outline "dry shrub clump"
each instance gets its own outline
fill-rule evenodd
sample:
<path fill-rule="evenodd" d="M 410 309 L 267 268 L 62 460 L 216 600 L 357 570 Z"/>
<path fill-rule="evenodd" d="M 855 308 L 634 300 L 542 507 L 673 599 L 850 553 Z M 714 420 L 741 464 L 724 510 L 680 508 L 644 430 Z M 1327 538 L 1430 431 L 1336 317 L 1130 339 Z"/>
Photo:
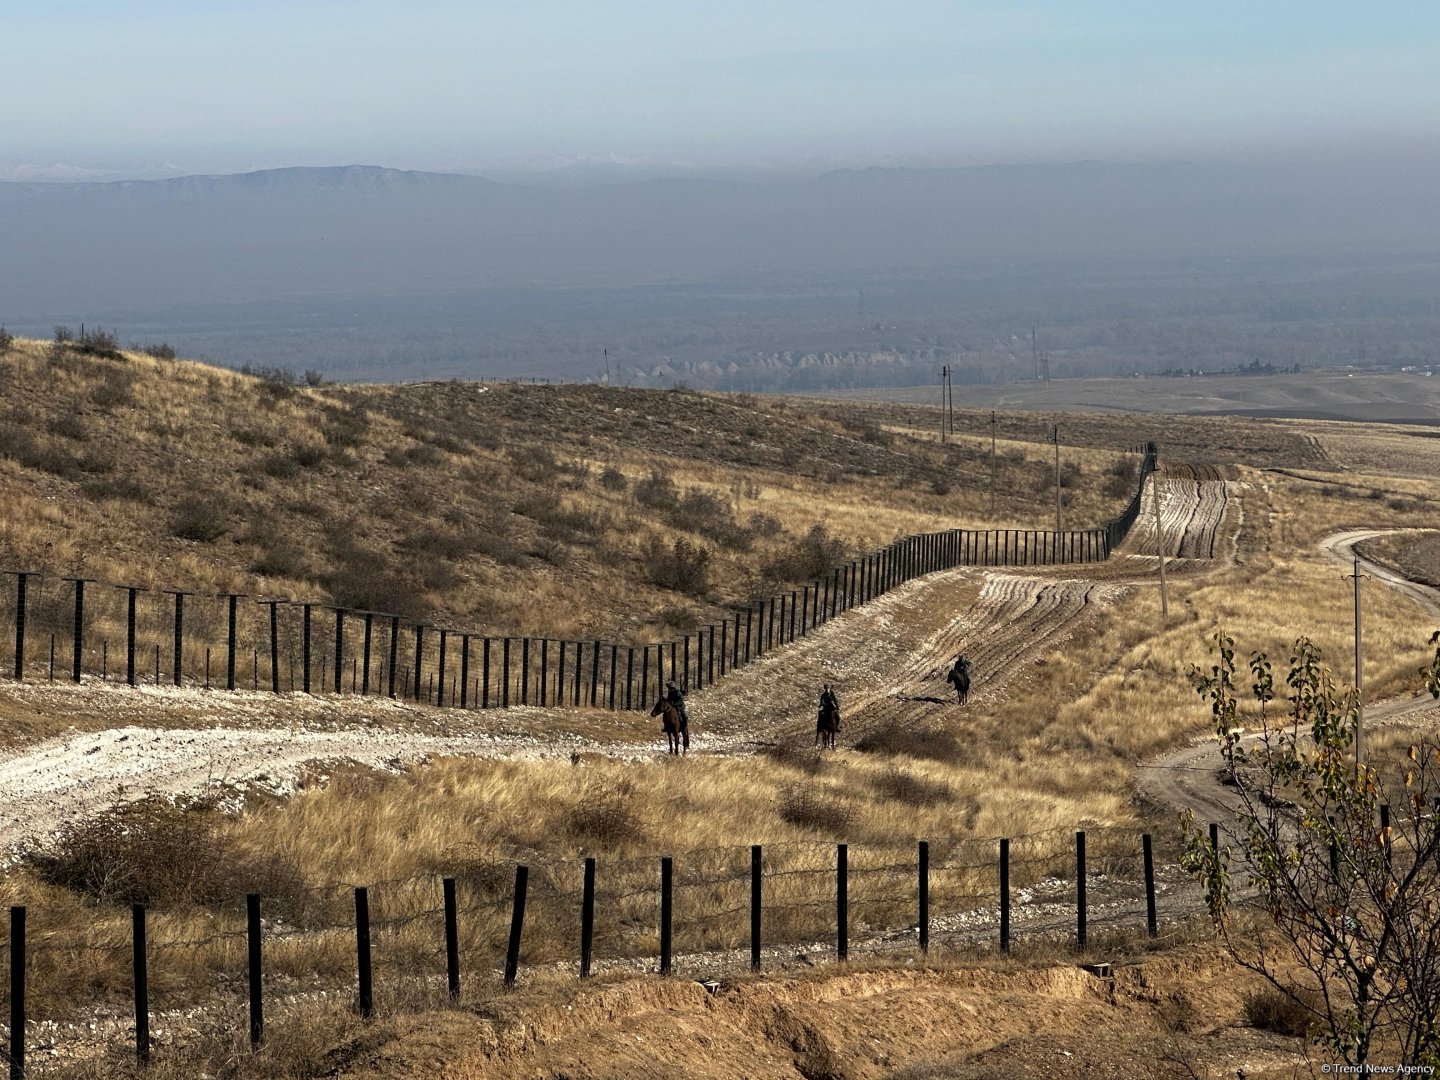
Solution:
<path fill-rule="evenodd" d="M 1301 991 L 1285 993 L 1272 986 L 1265 986 L 1247 995 L 1243 1003 L 1243 1013 L 1246 1024 L 1254 1028 L 1292 1037 L 1304 1037 L 1309 1033 L 1316 1019 L 1316 1014 L 1305 1002 L 1308 995 Z"/>
<path fill-rule="evenodd" d="M 933 780 L 893 766 L 870 779 L 873 788 L 884 797 L 913 806 L 931 806 L 953 801 L 955 796 L 951 786 L 943 781 Z"/>
<path fill-rule="evenodd" d="M 892 723 L 878 728 L 856 741 L 855 749 L 863 753 L 891 756 L 903 756 L 952 764 L 960 763 L 966 754 L 956 734 L 941 729 Z"/>
<path fill-rule="evenodd" d="M 856 809 L 847 801 L 812 787 L 801 785 L 787 785 L 781 789 L 779 796 L 779 815 L 787 822 L 798 827 L 843 836 L 855 821 Z"/>
<path fill-rule="evenodd" d="M 161 906 L 218 903 L 254 891 L 278 900 L 294 894 L 300 885 L 301 872 L 276 852 L 260 858 L 241 854 L 228 840 L 223 830 L 225 816 L 211 799 L 192 798 L 172 802 L 158 795 L 117 807 L 101 817 L 67 824 L 52 843 L 27 851 L 23 860 L 43 881 L 104 903 L 136 903 Z"/>
<path fill-rule="evenodd" d="M 577 841 L 603 850 L 619 848 L 640 843 L 650 835 L 643 809 L 638 803 L 634 783 L 627 778 L 610 787 L 588 792 L 568 812 L 565 823 L 567 833 Z"/>

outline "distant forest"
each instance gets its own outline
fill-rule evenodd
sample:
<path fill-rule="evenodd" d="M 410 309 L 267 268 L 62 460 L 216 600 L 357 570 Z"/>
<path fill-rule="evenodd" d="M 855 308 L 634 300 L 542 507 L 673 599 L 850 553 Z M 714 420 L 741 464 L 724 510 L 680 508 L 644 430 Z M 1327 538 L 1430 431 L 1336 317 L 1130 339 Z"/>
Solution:
<path fill-rule="evenodd" d="M 122 341 L 167 341 L 183 354 L 226 364 L 319 369 L 328 379 L 374 381 L 457 378 L 536 378 L 560 381 L 604 381 L 623 385 L 782 392 L 928 384 L 947 363 L 957 383 L 1003 383 L 1035 379 L 1040 355 L 1054 378 L 1192 372 L 1288 370 L 1324 366 L 1427 367 L 1440 362 L 1440 261 L 1339 265 L 1315 261 L 1279 262 L 1116 260 L 1109 263 L 942 272 L 864 280 L 754 281 L 738 284 L 482 291 L 412 296 L 309 298 L 302 301 L 199 306 L 130 316 L 115 329 Z M 49 337 L 49 325 L 13 325 L 10 329 Z"/>

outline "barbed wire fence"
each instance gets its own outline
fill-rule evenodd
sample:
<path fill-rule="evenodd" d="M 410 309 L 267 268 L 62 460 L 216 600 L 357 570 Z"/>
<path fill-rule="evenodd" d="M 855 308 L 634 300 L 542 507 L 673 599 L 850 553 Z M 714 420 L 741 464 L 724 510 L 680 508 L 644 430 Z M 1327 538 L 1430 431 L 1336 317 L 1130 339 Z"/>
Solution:
<path fill-rule="evenodd" d="M 526 862 L 461 861 L 452 875 L 426 872 L 360 885 L 340 881 L 269 898 L 255 894 L 197 911 L 133 910 L 77 927 L 73 911 L 13 906 L 0 960 L 8 989 L 8 1026 L 0 1025 L 13 1075 L 23 1075 L 32 1002 L 44 1018 L 107 1014 L 111 1039 L 131 1042 L 142 1065 L 152 1053 L 151 1016 L 202 1000 L 242 1019 L 253 1047 L 265 1041 L 265 1004 L 279 996 L 350 997 L 359 1016 L 369 1018 L 408 982 L 452 1003 L 500 993 L 528 975 L 650 973 L 713 982 L 754 972 L 828 961 L 906 959 L 921 964 L 965 956 L 1040 950 L 1087 957 L 1119 938 L 1163 943 L 1184 937 L 1206 911 L 1203 890 L 1179 868 L 1180 838 L 1094 825 L 1002 837 L 907 843 L 836 843 L 813 841 L 700 848 L 660 857 L 557 859 L 529 852 Z"/>

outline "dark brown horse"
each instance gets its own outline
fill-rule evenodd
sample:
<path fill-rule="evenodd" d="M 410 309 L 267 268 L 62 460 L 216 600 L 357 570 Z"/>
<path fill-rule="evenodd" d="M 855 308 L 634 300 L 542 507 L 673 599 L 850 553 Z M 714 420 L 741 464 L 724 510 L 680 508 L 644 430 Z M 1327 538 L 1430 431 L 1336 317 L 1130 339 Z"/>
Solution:
<path fill-rule="evenodd" d="M 683 722 L 679 710 L 662 695 L 650 713 L 652 717 L 662 717 L 663 729 L 667 737 L 670 754 L 679 754 L 683 751 L 688 754 L 689 741 L 688 736 L 688 724 Z"/>
<path fill-rule="evenodd" d="M 840 715 L 838 707 L 827 701 L 819 710 L 817 717 L 816 740 L 815 745 L 831 749 L 836 749 L 836 736 L 840 728 Z"/>
<path fill-rule="evenodd" d="M 955 665 L 946 676 L 946 681 L 954 687 L 957 694 L 957 700 L 960 705 L 965 705 L 968 701 L 968 693 L 971 685 L 970 668 L 969 662 L 962 657 L 956 661 Z"/>

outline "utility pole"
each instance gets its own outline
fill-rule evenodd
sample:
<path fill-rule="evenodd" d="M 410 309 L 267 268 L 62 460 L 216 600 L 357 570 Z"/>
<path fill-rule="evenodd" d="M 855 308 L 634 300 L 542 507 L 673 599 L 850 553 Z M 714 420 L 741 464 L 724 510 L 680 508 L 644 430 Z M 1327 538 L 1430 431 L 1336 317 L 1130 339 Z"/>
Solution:
<path fill-rule="evenodd" d="M 1060 447 L 1058 436 L 1058 423 L 1054 428 L 1053 438 L 1055 449 L 1055 493 L 1056 503 L 1055 507 L 1056 519 L 1056 528 L 1057 538 L 1062 529 L 1061 502 L 1061 494 Z"/>
<path fill-rule="evenodd" d="M 1360 571 L 1358 556 L 1353 556 L 1353 574 L 1345 576 L 1353 578 L 1354 586 L 1354 683 L 1357 697 L 1356 710 L 1355 760 L 1357 771 L 1364 762 L 1362 673 L 1363 667 L 1361 593 L 1361 583 L 1362 575 Z"/>
<path fill-rule="evenodd" d="M 952 436 L 954 433 L 953 408 L 953 365 L 947 367 L 946 387 L 947 399 L 946 412 L 947 410 L 949 432 Z"/>
<path fill-rule="evenodd" d="M 1159 560 L 1159 573 L 1162 617 L 1162 621 L 1168 617 L 1168 595 L 1165 571 L 1165 555 L 1160 504 L 1159 475 L 1158 470 L 1151 473 L 1151 482 L 1154 490 L 1153 501 L 1157 552 Z"/>
<path fill-rule="evenodd" d="M 992 409 L 991 424 L 992 441 L 990 455 L 990 496 L 989 500 L 990 508 L 989 514 L 993 519 L 995 508 L 996 468 L 996 412 Z"/>
<path fill-rule="evenodd" d="M 947 393 L 950 369 L 946 364 L 941 371 L 941 421 L 940 430 L 942 444 L 947 441 L 946 409 Z"/>

